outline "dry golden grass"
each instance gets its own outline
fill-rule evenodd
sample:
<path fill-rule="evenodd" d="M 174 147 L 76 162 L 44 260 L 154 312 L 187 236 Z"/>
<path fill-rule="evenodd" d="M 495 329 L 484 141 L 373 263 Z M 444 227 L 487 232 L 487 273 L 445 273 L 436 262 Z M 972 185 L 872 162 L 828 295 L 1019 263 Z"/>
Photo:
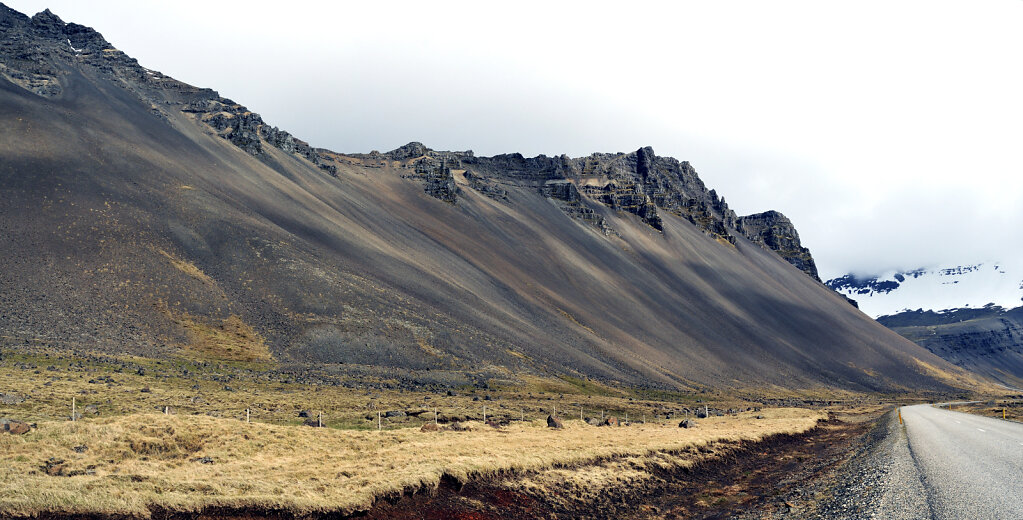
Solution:
<path fill-rule="evenodd" d="M 212 286 L 216 285 L 214 281 L 200 269 L 192 263 L 186 260 L 181 259 L 162 249 L 156 250 L 162 255 L 167 258 L 176 269 L 205 283 Z M 181 186 L 182 189 L 195 189 L 188 186 Z"/>
<path fill-rule="evenodd" d="M 1004 387 L 998 386 L 987 380 L 981 380 L 977 378 L 972 374 L 964 370 L 956 368 L 956 372 L 944 370 L 927 363 L 914 358 L 914 360 L 920 369 L 922 373 L 935 378 L 955 388 L 963 388 L 989 395 L 1004 395 L 1012 392 Z"/>
<path fill-rule="evenodd" d="M 189 332 L 189 342 L 185 347 L 185 351 L 190 358 L 237 361 L 270 361 L 272 357 L 263 337 L 250 326 L 233 314 L 218 324 L 207 324 L 188 314 L 175 320 Z"/>
<path fill-rule="evenodd" d="M 44 511 L 117 513 L 148 517 L 152 506 L 192 512 L 208 506 L 286 508 L 299 514 L 317 511 L 353 511 L 368 508 L 376 497 L 412 488 L 437 486 L 445 473 L 461 480 L 508 470 L 519 472 L 557 468 L 561 479 L 579 486 L 622 484 L 642 475 L 628 473 L 611 478 L 612 471 L 598 471 L 592 463 L 614 457 L 663 460 L 665 464 L 683 464 L 687 453 L 696 456 L 724 442 L 761 439 L 770 434 L 802 432 L 813 427 L 825 414 L 801 409 L 773 409 L 760 412 L 766 418 L 757 420 L 751 413 L 701 420 L 694 430 L 659 424 L 596 428 L 571 419 L 563 430 L 548 429 L 540 422 L 515 424 L 499 431 L 476 422 L 474 431 L 425 433 L 413 428 L 385 431 L 358 431 L 263 424 L 201 416 L 131 415 L 74 422 L 48 421 L 26 436 L 0 436 L 0 460 L 8 461 L 0 475 L 0 515 L 29 515 Z M 76 476 L 52 476 L 42 469 L 51 457 L 65 461 L 59 472 Z M 590 463 L 575 474 L 563 467 Z M 213 464 L 200 463 L 201 457 L 211 457 Z M 75 446 L 88 446 L 81 454 Z"/>
<path fill-rule="evenodd" d="M 98 405 L 99 416 L 138 414 L 170 407 L 178 414 L 198 414 L 234 418 L 244 417 L 245 408 L 252 409 L 252 421 L 279 424 L 298 424 L 298 411 L 324 412 L 324 423 L 331 428 L 376 429 L 376 411 L 401 410 L 422 415 L 383 419 L 383 428 L 418 427 L 424 422 L 432 422 L 435 408 L 442 418 L 480 418 L 485 404 L 489 416 L 502 421 L 536 420 L 555 408 L 575 419 L 582 408 L 587 416 L 600 416 L 603 411 L 610 415 L 667 419 L 673 413 L 681 416 L 684 405 L 693 406 L 695 396 L 668 395 L 634 399 L 623 391 L 594 382 L 566 377 L 562 379 L 525 377 L 523 386 L 490 389 L 456 388 L 454 396 L 446 395 L 446 388 L 434 391 L 409 391 L 381 388 L 387 381 L 362 381 L 379 387 L 359 390 L 331 385 L 312 385 L 291 381 L 292 375 L 272 373 L 272 362 L 215 362 L 194 358 L 171 358 L 159 360 L 129 356 L 89 358 L 54 352 L 23 353 L 8 350 L 0 352 L 0 391 L 29 397 L 19 405 L 0 406 L 0 415 L 33 422 L 68 418 L 74 396 L 80 411 L 87 405 Z M 711 406 L 745 408 L 752 403 L 715 400 Z"/>

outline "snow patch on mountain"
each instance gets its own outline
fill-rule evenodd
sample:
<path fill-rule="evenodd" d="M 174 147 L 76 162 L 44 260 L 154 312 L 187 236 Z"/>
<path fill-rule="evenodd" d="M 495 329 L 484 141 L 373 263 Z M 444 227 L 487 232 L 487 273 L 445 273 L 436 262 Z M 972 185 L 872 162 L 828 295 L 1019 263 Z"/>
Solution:
<path fill-rule="evenodd" d="M 825 282 L 829 287 L 857 301 L 861 310 L 874 318 L 910 310 L 939 310 L 982 306 L 991 303 L 1007 308 L 1019 307 L 1023 301 L 1023 267 L 999 262 L 984 262 L 979 264 L 915 269 L 908 271 L 890 271 L 874 276 L 866 276 L 850 274 Z"/>

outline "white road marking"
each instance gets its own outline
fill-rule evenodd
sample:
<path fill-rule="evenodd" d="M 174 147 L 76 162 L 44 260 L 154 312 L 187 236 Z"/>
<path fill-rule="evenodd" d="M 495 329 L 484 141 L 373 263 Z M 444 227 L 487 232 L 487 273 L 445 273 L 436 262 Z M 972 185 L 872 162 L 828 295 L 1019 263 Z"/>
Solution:
<path fill-rule="evenodd" d="M 987 431 L 980 428 L 977 428 L 977 430 L 982 432 L 986 432 Z"/>
<path fill-rule="evenodd" d="M 961 424 L 961 421 L 956 420 L 955 422 L 958 424 Z"/>

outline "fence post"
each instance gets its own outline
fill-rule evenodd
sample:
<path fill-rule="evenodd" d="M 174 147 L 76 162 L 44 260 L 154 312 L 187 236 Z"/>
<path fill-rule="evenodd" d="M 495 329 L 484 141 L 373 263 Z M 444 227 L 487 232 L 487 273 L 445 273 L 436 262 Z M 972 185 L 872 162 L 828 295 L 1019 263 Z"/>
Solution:
<path fill-rule="evenodd" d="M 249 423 L 250 421 L 250 410 L 248 407 L 246 410 L 246 423 Z"/>
<path fill-rule="evenodd" d="M 318 418 L 317 425 L 318 427 L 322 427 L 322 412 L 318 412 Z"/>

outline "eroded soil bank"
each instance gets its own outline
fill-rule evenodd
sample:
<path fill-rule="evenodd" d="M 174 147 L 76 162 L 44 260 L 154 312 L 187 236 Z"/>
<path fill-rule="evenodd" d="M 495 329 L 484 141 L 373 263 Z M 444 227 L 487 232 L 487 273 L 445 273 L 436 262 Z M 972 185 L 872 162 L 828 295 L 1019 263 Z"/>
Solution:
<path fill-rule="evenodd" d="M 864 444 L 878 414 L 834 416 L 804 434 L 774 436 L 760 443 L 743 443 L 726 454 L 689 468 L 662 468 L 654 479 L 638 487 L 606 490 L 596 499 L 580 499 L 567 490 L 553 490 L 540 494 L 509 489 L 508 479 L 494 479 L 469 483 L 460 489 L 457 485 L 444 485 L 434 493 L 417 494 L 378 504 L 364 516 L 368 519 L 408 520 L 420 519 L 649 518 L 790 518 L 811 515 L 819 501 L 828 494 L 832 475 Z"/>

